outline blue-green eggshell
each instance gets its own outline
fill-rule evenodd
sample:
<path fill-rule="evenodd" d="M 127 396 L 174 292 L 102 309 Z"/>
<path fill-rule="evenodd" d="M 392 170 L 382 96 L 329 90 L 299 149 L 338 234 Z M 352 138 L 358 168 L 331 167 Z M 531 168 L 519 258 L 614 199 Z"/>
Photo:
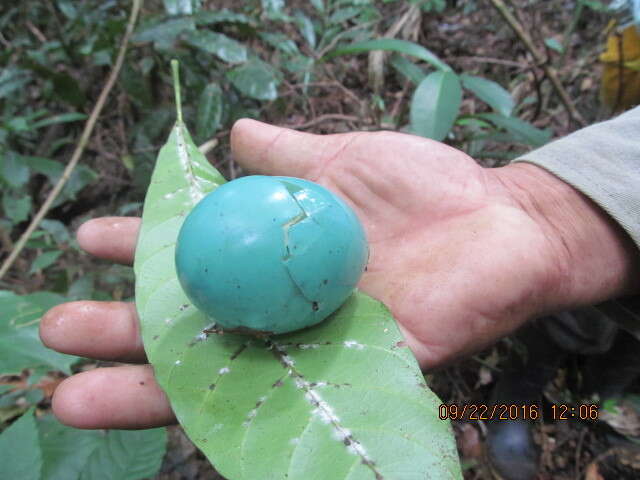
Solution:
<path fill-rule="evenodd" d="M 368 247 L 363 227 L 351 208 L 327 189 L 313 182 L 292 177 L 248 176 L 224 184 L 203 198 L 187 216 L 179 233 L 176 248 L 176 269 L 182 288 L 195 306 L 223 328 L 269 332 L 276 334 L 293 331 L 316 324 L 331 314 L 349 297 L 363 273 L 368 257 Z"/>

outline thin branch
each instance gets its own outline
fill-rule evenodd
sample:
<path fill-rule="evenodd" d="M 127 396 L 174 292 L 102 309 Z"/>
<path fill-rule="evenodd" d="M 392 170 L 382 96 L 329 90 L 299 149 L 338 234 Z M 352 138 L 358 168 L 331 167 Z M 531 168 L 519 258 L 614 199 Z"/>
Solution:
<path fill-rule="evenodd" d="M 587 123 L 577 109 L 559 79 L 556 71 L 548 62 L 545 56 L 537 49 L 528 33 L 525 30 L 522 25 L 514 16 L 502 0 L 489 0 L 493 6 L 500 14 L 509 25 L 522 42 L 533 57 L 536 63 L 542 68 L 569 114 L 572 119 L 583 128 Z"/>
<path fill-rule="evenodd" d="M 62 175 L 29 225 L 18 241 L 8 257 L 4 261 L 0 270 L 0 279 L 4 276 L 22 251 L 27 242 L 46 214 L 68 180 L 84 151 L 109 94 L 115 84 L 123 63 L 127 48 L 135 26 L 141 5 L 142 0 L 134 0 L 131 10 L 125 33 L 121 43 L 115 64 L 84 127 L 82 134 L 69 162 L 63 171 Z"/>
<path fill-rule="evenodd" d="M 295 125 L 283 125 L 287 128 L 299 130 L 309 128 L 323 122 L 333 120 L 349 122 L 356 122 L 360 120 L 360 118 L 356 116 L 339 114 L 323 114 L 307 122 Z"/>

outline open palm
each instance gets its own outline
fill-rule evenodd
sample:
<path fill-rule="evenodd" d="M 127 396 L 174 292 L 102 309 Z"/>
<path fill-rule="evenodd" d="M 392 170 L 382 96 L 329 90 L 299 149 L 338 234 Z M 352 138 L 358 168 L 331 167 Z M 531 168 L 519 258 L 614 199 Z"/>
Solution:
<path fill-rule="evenodd" d="M 303 177 L 318 182 L 338 194 L 354 208 L 366 228 L 371 254 L 368 268 L 359 285 L 360 289 L 385 303 L 399 323 L 410 347 L 424 368 L 435 366 L 485 345 L 514 329 L 548 305 L 549 292 L 554 289 L 559 255 L 544 226 L 534 219 L 516 198 L 517 186 L 501 175 L 499 170 L 483 169 L 463 153 L 439 143 L 404 134 L 385 132 L 315 136 L 244 120 L 237 123 L 232 131 L 232 151 L 237 161 L 250 173 Z M 118 302 L 82 302 L 64 304 L 49 311 L 40 325 L 43 342 L 55 350 L 96 358 L 143 364 L 91 370 L 64 380 L 54 395 L 54 412 L 65 423 L 83 428 L 145 428 L 175 421 L 166 397 L 155 382 L 143 350 L 134 305 Z M 122 263 L 131 263 L 140 219 L 111 217 L 93 220 L 83 225 L 78 233 L 79 244 L 91 254 Z"/>

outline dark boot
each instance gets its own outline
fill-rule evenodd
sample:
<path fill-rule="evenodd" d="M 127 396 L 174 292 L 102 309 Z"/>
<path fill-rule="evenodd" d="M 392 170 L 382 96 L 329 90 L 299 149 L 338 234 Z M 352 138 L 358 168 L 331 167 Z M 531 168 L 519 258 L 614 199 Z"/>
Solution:
<path fill-rule="evenodd" d="M 585 364 L 584 373 L 584 391 L 591 393 L 597 393 L 601 401 L 622 396 L 640 375 L 640 341 L 627 332 L 620 330 L 616 336 L 611 349 L 603 354 L 590 356 Z"/>
<path fill-rule="evenodd" d="M 540 326 L 546 319 L 542 319 L 523 328 L 515 337 L 527 348 L 525 358 L 512 351 L 506 366 L 492 393 L 491 404 L 495 404 L 537 406 L 537 412 L 542 416 L 541 399 L 543 388 L 554 376 L 559 364 L 567 354 L 552 341 L 551 341 L 546 330 Z M 487 422 L 487 453 L 490 464 L 495 473 L 504 480 L 531 480 L 537 475 L 540 452 L 533 439 L 532 430 L 532 420 L 494 420 Z"/>

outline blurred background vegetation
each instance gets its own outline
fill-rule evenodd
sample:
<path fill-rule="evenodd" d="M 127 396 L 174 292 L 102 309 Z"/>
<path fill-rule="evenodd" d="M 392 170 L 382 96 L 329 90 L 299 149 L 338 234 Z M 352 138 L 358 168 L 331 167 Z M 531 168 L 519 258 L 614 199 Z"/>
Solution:
<path fill-rule="evenodd" d="M 45 309 L 69 299 L 130 300 L 133 295 L 132 269 L 95 260 L 80 252 L 73 234 L 84 220 L 105 215 L 139 215 L 155 158 L 175 119 L 169 60 L 176 57 L 181 62 L 184 118 L 197 143 L 203 146 L 210 161 L 229 179 L 244 174 L 231 157 L 228 144 L 230 127 L 237 118 L 250 117 L 300 130 L 318 133 L 387 129 L 405 131 L 441 140 L 469 153 L 486 166 L 500 166 L 522 153 L 581 126 L 548 78 L 551 67 L 571 104 L 587 123 L 606 118 L 613 106 L 600 103 L 601 55 L 616 12 L 599 0 L 510 0 L 509 6 L 537 49 L 526 48 L 490 0 L 254 0 L 239 2 L 228 0 L 146 0 L 120 73 L 77 167 L 9 271 L 0 280 L 0 358 L 11 352 L 11 361 L 0 359 L 0 430 L 34 405 L 41 418 L 48 410 L 54 385 L 73 371 L 94 368 L 98 363 L 46 352 L 37 342 L 37 320 Z M 0 249 L 5 260 L 60 177 L 113 66 L 132 5 L 126 0 L 37 0 L 4 4 L 0 8 L 0 177 L 1 190 Z M 486 353 L 432 377 L 431 383 L 444 401 L 462 403 L 485 396 L 509 344 L 506 340 Z M 585 446 L 583 425 L 570 427 L 543 426 L 542 435 L 561 436 L 568 446 L 582 438 L 578 463 L 560 451 L 546 453 L 544 469 L 552 478 L 570 478 L 597 456 L 598 438 Z M 160 478 L 191 478 L 214 473 L 177 429 L 173 429 Z M 479 451 L 482 432 L 470 426 L 456 425 L 467 478 L 487 478 Z M 150 453 L 149 469 L 139 474 L 148 477 L 159 468 L 164 443 L 155 436 L 158 451 Z M 61 478 L 77 478 L 96 466 L 86 463 Z M 98 446 L 85 457 L 104 462 Z M 44 424 L 37 428 L 53 428 L 62 439 L 74 434 Z M 44 460 L 55 458 L 42 443 Z"/>

